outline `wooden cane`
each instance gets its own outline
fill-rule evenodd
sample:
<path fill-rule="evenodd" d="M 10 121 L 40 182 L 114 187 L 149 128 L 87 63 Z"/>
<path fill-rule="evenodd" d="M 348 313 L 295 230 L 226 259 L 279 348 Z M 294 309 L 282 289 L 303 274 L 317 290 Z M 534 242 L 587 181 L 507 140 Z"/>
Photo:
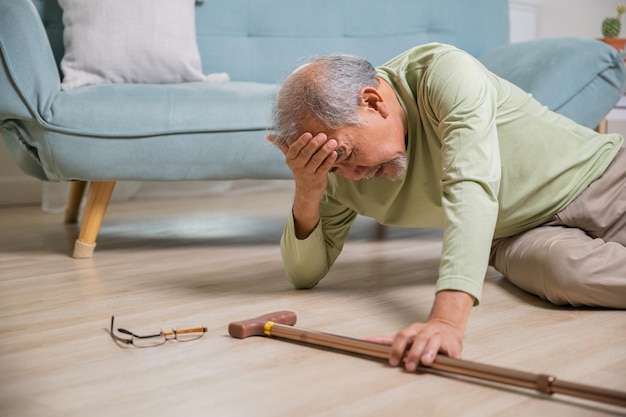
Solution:
<path fill-rule="evenodd" d="M 552 375 L 536 374 L 458 359 L 438 354 L 434 363 L 426 367 L 446 372 L 536 390 L 541 393 L 548 394 L 558 393 L 619 406 L 626 407 L 626 392 L 613 390 L 587 385 L 559 380 Z M 239 321 L 230 323 L 228 327 L 229 334 L 233 337 L 242 339 L 251 336 L 266 336 L 290 340 L 312 345 L 319 346 L 381 359 L 388 359 L 391 350 L 390 346 L 342 336 L 291 327 L 296 323 L 297 317 L 295 313 L 290 311 L 278 311 L 247 320 Z"/>

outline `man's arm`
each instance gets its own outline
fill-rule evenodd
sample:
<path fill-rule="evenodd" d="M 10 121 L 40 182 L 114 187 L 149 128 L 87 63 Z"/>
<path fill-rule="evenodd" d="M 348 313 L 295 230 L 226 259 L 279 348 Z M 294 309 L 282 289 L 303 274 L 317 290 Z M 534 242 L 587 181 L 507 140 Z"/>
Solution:
<path fill-rule="evenodd" d="M 343 245 L 350 225 L 356 214 L 338 203 L 328 201 L 320 202 L 328 183 L 328 174 L 337 158 L 336 141 L 328 138 L 323 134 L 314 135 L 306 133 L 289 145 L 281 146 L 271 136 L 267 139 L 278 145 L 285 155 L 287 164 L 294 174 L 296 186 L 293 207 L 281 239 L 281 253 L 286 274 L 288 278 L 296 288 L 312 288 L 325 276 L 339 254 Z M 326 220 L 321 220 L 322 214 L 321 205 L 324 205 Z"/>
<path fill-rule="evenodd" d="M 428 364 L 433 362 L 438 351 L 456 357 L 460 357 L 463 336 L 471 307 L 478 302 L 481 293 L 498 212 L 498 196 L 501 171 L 498 134 L 496 126 L 497 91 L 484 68 L 465 52 L 448 50 L 435 58 L 417 87 L 418 108 L 423 112 L 432 116 L 433 133 L 429 139 L 434 149 L 441 148 L 441 199 L 444 216 L 444 229 L 441 260 L 435 298 L 429 319 L 426 323 L 413 323 L 399 332 L 391 340 L 383 338 L 378 340 L 393 345 L 389 363 L 397 365 L 404 359 L 406 368 L 413 371 L 419 362 Z"/>

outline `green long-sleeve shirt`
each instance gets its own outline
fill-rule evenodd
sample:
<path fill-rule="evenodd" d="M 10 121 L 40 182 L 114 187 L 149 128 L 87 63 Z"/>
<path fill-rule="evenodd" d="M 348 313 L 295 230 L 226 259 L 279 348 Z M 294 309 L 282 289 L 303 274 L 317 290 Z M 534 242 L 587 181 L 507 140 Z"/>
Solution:
<path fill-rule="evenodd" d="M 293 218 L 289 217 L 281 242 L 281 248 L 286 274 L 296 287 L 313 287 L 324 277 L 340 253 L 351 225 L 357 214 L 373 217 L 383 224 L 411 227 L 442 227 L 444 232 L 437 291 L 448 289 L 464 291 L 480 300 L 492 240 L 522 232 L 543 223 L 570 203 L 594 180 L 602 174 L 618 151 L 623 141 L 621 136 L 614 134 L 601 135 L 547 109 L 522 90 L 490 72 L 468 54 L 448 45 L 428 44 L 407 51 L 377 69 L 377 74 L 392 86 L 406 114 L 408 124 L 407 147 L 408 167 L 406 177 L 399 182 L 383 178 L 353 181 L 329 173 L 329 184 L 320 203 L 322 220 L 308 238 L 299 241 L 295 236 Z"/>

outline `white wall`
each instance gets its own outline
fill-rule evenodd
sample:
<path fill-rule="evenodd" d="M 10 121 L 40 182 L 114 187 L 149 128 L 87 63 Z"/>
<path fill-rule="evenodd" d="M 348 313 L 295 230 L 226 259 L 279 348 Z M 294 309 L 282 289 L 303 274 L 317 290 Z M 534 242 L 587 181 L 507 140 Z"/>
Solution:
<path fill-rule="evenodd" d="M 540 0 L 540 5 L 538 17 L 538 28 L 537 37 L 544 38 L 564 36 L 578 36 L 592 38 L 598 38 L 602 36 L 601 31 L 601 25 L 604 18 L 609 17 L 617 16 L 616 8 L 620 0 Z M 626 16 L 623 16 L 622 23 L 624 28 L 621 35 L 626 38 Z"/>
<path fill-rule="evenodd" d="M 538 26 L 538 17 L 541 0 L 509 0 L 510 35 L 510 41 L 513 43 L 531 40 L 537 38 Z"/>
<path fill-rule="evenodd" d="M 568 36 L 574 36 L 590 38 L 601 38 L 601 25 L 604 18 L 618 15 L 615 10 L 620 0 L 509 0 L 511 27 L 511 42 L 519 42 L 539 38 L 546 38 Z M 623 22 L 624 26 L 622 36 L 626 37 L 626 15 Z"/>

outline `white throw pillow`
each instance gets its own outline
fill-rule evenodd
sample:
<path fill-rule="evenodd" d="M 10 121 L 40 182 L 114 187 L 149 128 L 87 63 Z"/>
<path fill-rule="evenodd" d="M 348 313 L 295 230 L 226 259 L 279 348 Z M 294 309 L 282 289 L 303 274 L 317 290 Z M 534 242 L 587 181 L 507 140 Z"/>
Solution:
<path fill-rule="evenodd" d="M 205 81 L 196 39 L 195 14 L 195 0 L 58 0 L 63 12 L 65 54 L 61 62 L 61 69 L 64 75 L 61 87 L 65 91 L 89 84 L 110 83 L 173 83 L 193 81 Z"/>

